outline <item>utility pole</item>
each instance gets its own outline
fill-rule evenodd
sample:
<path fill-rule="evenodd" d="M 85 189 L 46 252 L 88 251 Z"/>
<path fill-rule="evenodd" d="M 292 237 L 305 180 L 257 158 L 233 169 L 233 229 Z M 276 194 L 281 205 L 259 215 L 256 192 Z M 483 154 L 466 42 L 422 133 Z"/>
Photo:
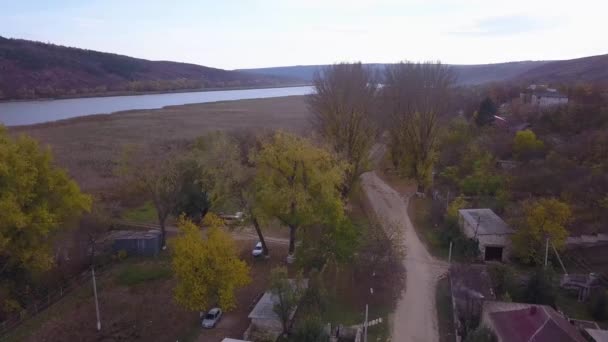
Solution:
<path fill-rule="evenodd" d="M 549 237 L 547 235 L 546 240 L 545 256 L 544 261 L 544 268 L 546 268 L 547 267 L 548 259 L 549 241 Z"/>
<path fill-rule="evenodd" d="M 449 251 L 448 261 L 449 265 L 451 263 L 452 249 L 453 242 L 451 241 L 450 240 Z"/>
<path fill-rule="evenodd" d="M 96 328 L 97 326 L 97 331 L 101 331 L 101 326 L 99 306 L 96 285 L 96 279 L 94 270 L 95 260 L 95 240 L 92 235 L 89 235 L 89 238 L 91 246 L 91 270 L 93 287 L 94 293 L 94 297 L 96 313 L 97 323 Z"/>
<path fill-rule="evenodd" d="M 367 342 L 367 338 L 368 324 L 368 305 L 366 304 L 365 314 L 364 329 L 364 342 Z"/>
<path fill-rule="evenodd" d="M 96 281 L 94 269 L 94 268 L 93 264 L 91 268 L 93 284 L 94 296 L 96 313 L 97 321 L 97 331 L 100 331 L 101 329 L 100 315 L 99 308 L 97 293 L 96 285 Z"/>

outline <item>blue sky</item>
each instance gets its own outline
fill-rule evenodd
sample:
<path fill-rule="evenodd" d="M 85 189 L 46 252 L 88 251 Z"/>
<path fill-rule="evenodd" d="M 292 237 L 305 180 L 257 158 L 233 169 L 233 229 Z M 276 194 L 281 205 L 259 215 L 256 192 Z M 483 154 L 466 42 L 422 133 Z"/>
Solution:
<path fill-rule="evenodd" d="M 278 0 L 218 0 L 214 1 L 108 0 L 104 1 L 78 0 L 31 1 L 0 0 L 0 35 L 48 42 L 122 54 L 149 59 L 181 61 L 228 69 L 306 64 L 322 64 L 346 61 L 383 62 L 437 60 L 447 63 L 470 64 L 524 60 L 563 59 L 608 53 L 608 4 L 602 0 L 553 1 L 543 0 L 384 0 L 372 1 L 310 0 L 306 1 Z"/>

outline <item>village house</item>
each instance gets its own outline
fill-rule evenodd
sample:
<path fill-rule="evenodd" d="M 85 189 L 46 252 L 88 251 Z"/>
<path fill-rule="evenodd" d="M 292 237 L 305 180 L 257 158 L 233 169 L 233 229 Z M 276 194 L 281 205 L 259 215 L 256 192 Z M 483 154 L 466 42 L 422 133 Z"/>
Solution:
<path fill-rule="evenodd" d="M 520 93 L 520 98 L 523 103 L 529 104 L 543 108 L 559 106 L 568 104 L 568 97 L 562 94 L 556 89 L 548 87 L 544 85 L 537 85 L 533 84 L 528 87 L 524 92 Z"/>
<path fill-rule="evenodd" d="M 493 331 L 497 338 L 498 342 L 547 342 L 564 341 L 583 342 L 587 340 L 580 334 L 577 327 L 572 324 L 561 314 L 556 311 L 550 306 L 544 305 L 491 301 L 486 301 L 483 305 L 483 312 L 481 323 Z"/>
<path fill-rule="evenodd" d="M 511 237 L 514 232 L 507 224 L 490 209 L 484 208 L 480 209 L 463 209 L 459 210 L 459 225 L 464 235 L 479 242 L 480 258 L 485 261 L 508 261 L 511 251 Z"/>

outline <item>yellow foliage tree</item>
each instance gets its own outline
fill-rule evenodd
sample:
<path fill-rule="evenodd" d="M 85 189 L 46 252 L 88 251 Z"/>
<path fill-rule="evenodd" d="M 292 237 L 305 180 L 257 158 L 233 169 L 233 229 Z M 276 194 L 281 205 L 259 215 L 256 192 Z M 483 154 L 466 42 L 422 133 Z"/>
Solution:
<path fill-rule="evenodd" d="M 303 226 L 330 221 L 334 222 L 343 215 L 343 204 L 341 200 L 339 189 L 344 181 L 346 165 L 326 150 L 316 147 L 306 139 L 278 131 L 270 140 L 263 143 L 261 149 L 251 158 L 256 167 L 255 183 L 257 203 L 268 217 L 275 217 L 290 229 L 289 255 L 293 255 L 295 247 L 296 230 Z"/>
<path fill-rule="evenodd" d="M 524 130 L 516 133 L 514 140 L 513 147 L 513 151 L 515 155 L 518 159 L 527 158 L 531 154 L 541 151 L 544 147 L 543 141 L 539 140 L 536 136 L 533 131 L 529 130 Z"/>
<path fill-rule="evenodd" d="M 23 136 L 13 140 L 9 137 L 4 127 L 0 125 L 0 312 L 6 305 L 16 309 L 20 304 L 14 300 L 15 292 L 24 292 L 14 287 L 26 286 L 18 281 L 36 272 L 45 271 L 52 267 L 53 259 L 51 249 L 54 236 L 84 212 L 90 210 L 92 199 L 87 195 L 82 193 L 76 183 L 70 179 L 65 171 L 54 166 L 50 150 L 42 149 L 33 139 Z M 11 302 L 1 303 L 3 299 Z"/>
<path fill-rule="evenodd" d="M 177 280 L 177 284 L 174 290 L 175 299 L 177 303 L 187 309 L 195 311 L 202 311 L 218 304 L 224 310 L 232 310 L 236 304 L 235 291 L 240 287 L 247 285 L 250 281 L 249 268 L 245 262 L 239 259 L 236 247 L 230 236 L 222 230 L 223 220 L 213 213 L 205 215 L 204 224 L 209 226 L 204 239 L 200 229 L 190 221 L 181 216 L 178 224 L 180 232 L 178 237 L 170 241 L 172 256 L 172 265 Z"/>
<path fill-rule="evenodd" d="M 545 198 L 534 201 L 529 201 L 524 204 L 524 221 L 521 227 L 517 230 L 512 239 L 515 253 L 521 260 L 527 263 L 535 262 L 540 263 L 544 255 L 546 238 L 549 238 L 551 243 L 559 250 L 563 248 L 568 232 L 565 227 L 571 217 L 571 210 L 567 204 L 553 198 L 549 199 Z"/>

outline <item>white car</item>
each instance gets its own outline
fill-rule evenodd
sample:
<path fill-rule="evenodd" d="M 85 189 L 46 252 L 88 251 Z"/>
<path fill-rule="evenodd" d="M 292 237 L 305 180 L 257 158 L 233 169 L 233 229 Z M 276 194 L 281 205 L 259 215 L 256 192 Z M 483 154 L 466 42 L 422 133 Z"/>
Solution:
<path fill-rule="evenodd" d="M 257 257 L 263 254 L 263 247 L 261 242 L 258 242 L 255 246 L 253 250 L 252 251 L 252 255 L 255 257 Z"/>
<path fill-rule="evenodd" d="M 212 308 L 203 318 L 202 323 L 202 327 L 205 328 L 211 328 L 215 327 L 221 318 L 222 314 L 222 310 L 219 308 Z"/>

